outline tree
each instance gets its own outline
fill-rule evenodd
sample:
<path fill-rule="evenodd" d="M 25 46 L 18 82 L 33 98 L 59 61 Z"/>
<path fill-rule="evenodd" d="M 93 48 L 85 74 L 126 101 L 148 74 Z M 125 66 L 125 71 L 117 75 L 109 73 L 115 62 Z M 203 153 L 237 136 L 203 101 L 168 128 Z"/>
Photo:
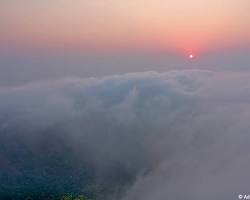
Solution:
<path fill-rule="evenodd" d="M 76 197 L 73 197 L 73 195 L 67 195 L 63 196 L 60 200 L 87 200 L 87 199 L 84 195 L 80 195 Z"/>

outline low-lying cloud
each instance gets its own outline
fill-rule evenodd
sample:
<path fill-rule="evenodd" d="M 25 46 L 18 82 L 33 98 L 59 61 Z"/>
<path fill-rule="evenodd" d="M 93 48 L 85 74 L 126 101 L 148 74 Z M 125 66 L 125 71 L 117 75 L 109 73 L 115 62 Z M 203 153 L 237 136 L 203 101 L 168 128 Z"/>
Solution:
<path fill-rule="evenodd" d="M 6 148 L 0 151 L 1 170 L 11 169 L 18 170 L 19 162 L 12 162 L 10 158 L 13 154 L 5 154 L 11 152 L 20 143 L 35 155 L 48 154 L 56 154 L 60 146 L 67 147 L 78 160 L 93 169 L 96 179 L 101 182 L 124 189 L 112 190 L 108 199 L 117 198 L 124 200 L 163 200 L 167 199 L 204 200 L 219 199 L 224 200 L 237 199 L 239 194 L 250 194 L 249 185 L 250 153 L 249 149 L 250 135 L 250 74 L 205 71 L 199 70 L 187 70 L 162 73 L 153 72 L 135 73 L 102 78 L 74 79 L 40 82 L 18 87 L 1 87 L 0 92 L 0 144 Z M 123 194 L 116 196 L 116 191 Z M 19 152 L 14 153 L 18 158 Z"/>

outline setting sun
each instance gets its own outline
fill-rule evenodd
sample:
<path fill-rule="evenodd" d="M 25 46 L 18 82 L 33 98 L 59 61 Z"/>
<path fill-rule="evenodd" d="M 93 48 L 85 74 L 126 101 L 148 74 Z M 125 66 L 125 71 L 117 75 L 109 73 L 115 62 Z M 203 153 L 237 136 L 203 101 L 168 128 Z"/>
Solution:
<path fill-rule="evenodd" d="M 192 59 L 194 58 L 194 55 L 193 54 L 189 54 L 189 58 Z"/>

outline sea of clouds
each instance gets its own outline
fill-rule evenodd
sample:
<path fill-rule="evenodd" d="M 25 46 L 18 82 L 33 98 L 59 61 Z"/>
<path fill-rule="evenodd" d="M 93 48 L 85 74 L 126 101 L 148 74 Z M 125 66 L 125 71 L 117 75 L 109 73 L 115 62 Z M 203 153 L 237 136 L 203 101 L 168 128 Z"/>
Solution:
<path fill-rule="evenodd" d="M 238 199 L 238 195 L 250 193 L 249 185 L 250 175 L 250 74 L 196 70 L 185 70 L 183 71 L 172 71 L 163 73 L 153 72 L 136 73 L 100 78 L 74 79 L 67 79 L 55 81 L 44 81 L 16 87 L 0 87 L 0 144 L 8 138 L 12 140 L 21 140 L 30 151 L 35 151 L 43 143 L 49 143 L 53 145 L 49 138 L 55 138 L 60 142 L 72 149 L 75 155 L 93 168 L 97 177 L 108 182 L 113 180 L 117 185 L 124 184 L 123 179 L 127 181 L 126 187 L 123 191 L 121 200 L 184 200 L 233 200 Z M 8 159 L 1 155 L 0 160 Z M 110 199 L 115 197 L 110 195 Z"/>

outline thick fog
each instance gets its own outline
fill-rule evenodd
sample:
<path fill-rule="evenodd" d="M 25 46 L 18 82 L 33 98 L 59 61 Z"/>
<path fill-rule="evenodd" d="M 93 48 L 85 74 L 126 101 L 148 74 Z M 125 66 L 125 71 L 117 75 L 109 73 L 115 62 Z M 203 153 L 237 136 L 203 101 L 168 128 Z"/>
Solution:
<path fill-rule="evenodd" d="M 102 78 L 68 79 L 53 81 L 43 81 L 15 87 L 10 86 L 0 87 L 0 145 L 10 145 L 12 140 L 16 143 L 20 142 L 32 152 L 51 153 L 61 146 L 71 149 L 79 161 L 90 166 L 98 180 L 122 187 L 120 200 L 164 200 L 168 199 L 203 200 L 210 200 L 215 199 L 226 200 L 237 199 L 239 194 L 250 194 L 249 186 L 250 174 L 250 130 L 250 74 L 196 70 L 185 70 L 181 71 L 133 73 Z M 8 155 L 0 155 L 1 168 L 18 168 L 18 163 L 10 163 Z M 115 194 L 110 193 L 109 199 L 118 198 Z M 51 147 L 45 151 L 46 146 Z M 13 145 L 8 148 L 17 147 Z"/>

